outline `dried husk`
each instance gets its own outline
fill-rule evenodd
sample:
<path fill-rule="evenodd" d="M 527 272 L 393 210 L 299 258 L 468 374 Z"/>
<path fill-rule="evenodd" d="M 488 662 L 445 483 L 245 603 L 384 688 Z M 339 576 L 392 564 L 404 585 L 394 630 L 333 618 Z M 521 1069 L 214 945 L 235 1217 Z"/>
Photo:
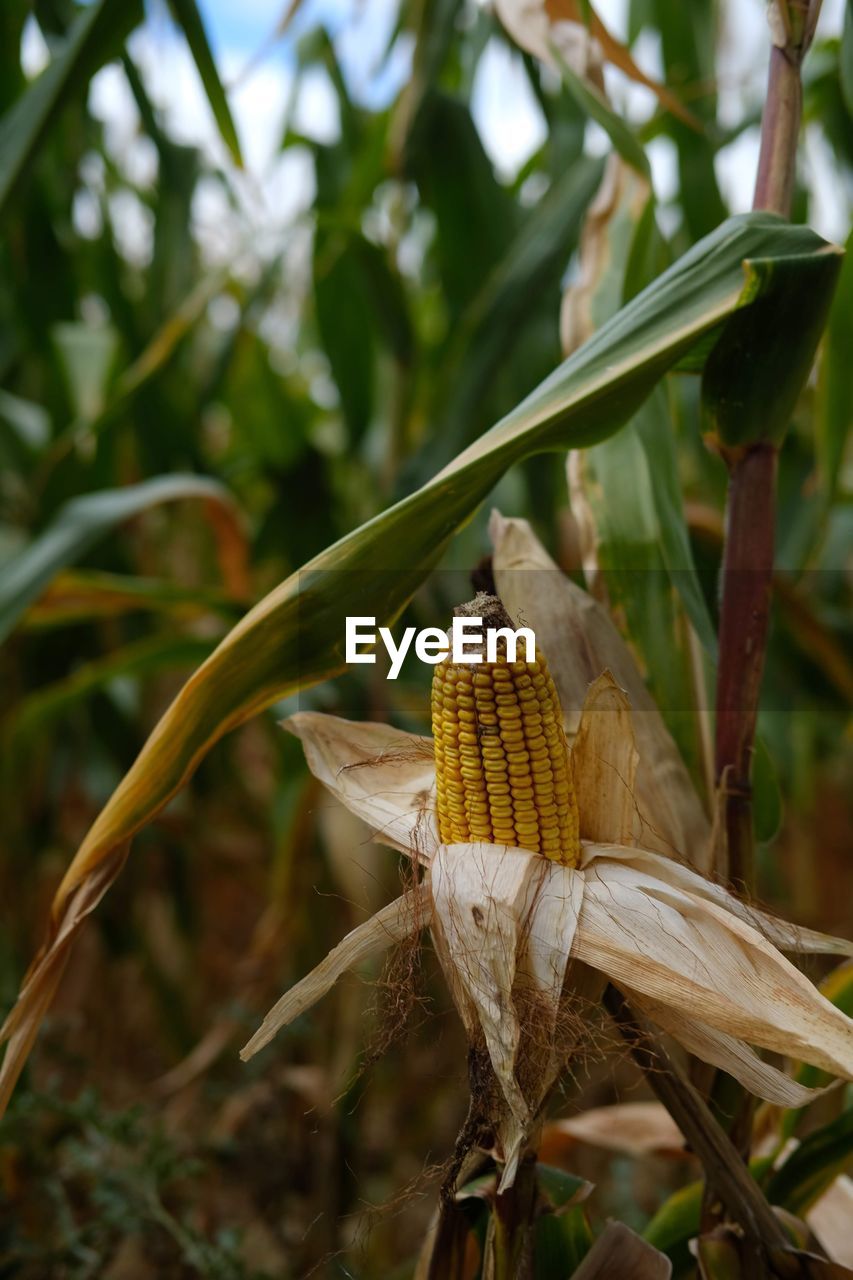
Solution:
<path fill-rule="evenodd" d="M 685 1154 L 685 1139 L 677 1125 L 662 1104 L 656 1101 L 640 1101 L 592 1108 L 573 1116 L 556 1120 L 549 1124 L 548 1131 L 567 1135 L 579 1142 L 600 1148 L 634 1156 Z"/>
<path fill-rule="evenodd" d="M 539 646 L 547 656 L 561 700 L 567 732 L 574 738 L 589 685 L 607 670 L 629 699 L 639 757 L 634 788 L 645 848 L 686 858 L 697 870 L 706 871 L 710 868 L 710 826 L 678 749 L 648 691 L 630 653 L 604 608 L 563 574 L 539 542 L 527 521 L 503 516 L 495 510 L 488 526 L 493 547 L 493 570 L 497 591 L 512 617 L 534 629 Z"/>
<path fill-rule="evenodd" d="M 278 1032 L 323 998 L 341 976 L 410 936 L 430 922 L 431 904 L 428 886 L 423 884 L 393 901 L 345 936 L 339 944 L 304 978 L 287 991 L 267 1014 L 261 1026 L 240 1052 L 241 1059 L 247 1061 L 268 1044 Z"/>
<path fill-rule="evenodd" d="M 598 843 L 635 844 L 641 828 L 641 821 L 634 795 L 638 758 L 630 706 L 626 695 L 617 685 L 610 671 L 605 671 L 589 686 L 571 753 L 572 772 L 578 807 L 581 838 Z"/>
<path fill-rule="evenodd" d="M 282 726 L 301 740 L 310 771 L 352 812 L 365 821 L 380 842 L 428 863 L 439 842 L 435 810 L 435 766 L 432 739 L 402 732 L 386 724 L 351 721 L 314 712 L 301 712 L 284 721 Z"/>
<path fill-rule="evenodd" d="M 620 861 L 609 859 L 605 850 L 584 867 L 585 887 L 576 941 L 577 957 L 606 973 L 618 986 L 626 986 L 665 1005 L 673 1014 L 673 1033 L 678 1037 L 679 1015 L 694 1019 L 751 1044 L 805 1060 L 848 1079 L 853 1078 L 853 1022 L 831 1003 L 755 929 L 717 903 L 675 888 Z"/>

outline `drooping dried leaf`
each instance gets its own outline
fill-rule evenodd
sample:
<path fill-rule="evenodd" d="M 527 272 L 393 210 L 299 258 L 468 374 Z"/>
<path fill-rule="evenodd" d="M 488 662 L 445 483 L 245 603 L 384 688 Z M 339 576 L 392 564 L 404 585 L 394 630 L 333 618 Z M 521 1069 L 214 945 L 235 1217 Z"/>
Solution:
<path fill-rule="evenodd" d="M 549 1027 L 552 1034 L 583 895 L 583 878 L 572 869 L 546 860 L 541 867 L 538 879 L 531 878 L 532 901 L 526 906 L 522 946 L 518 960 L 518 972 L 526 977 L 539 996 L 543 998 L 550 1022 Z"/>
<path fill-rule="evenodd" d="M 675 1012 L 659 1001 L 652 1000 L 625 986 L 624 991 L 634 1005 L 696 1057 L 729 1073 L 753 1094 L 778 1106 L 801 1107 L 815 1100 L 824 1090 L 807 1088 L 764 1061 L 744 1042 L 681 1012 Z"/>
<path fill-rule="evenodd" d="M 839 938 L 800 926 L 775 916 L 739 899 L 723 886 L 699 875 L 689 867 L 671 858 L 664 858 L 645 848 L 632 848 L 615 845 L 607 850 L 607 857 L 619 860 L 674 887 L 690 892 L 717 904 L 754 928 L 780 950 L 804 954 L 821 954 L 853 956 L 853 941 Z"/>
<path fill-rule="evenodd" d="M 42 1020 L 51 1004 L 63 974 L 68 952 L 79 930 L 100 901 L 122 869 L 129 849 L 126 843 L 112 851 L 75 890 L 64 905 L 63 911 L 55 925 L 56 935 L 37 953 L 23 981 L 17 1001 L 9 1013 L 3 1027 L 3 1034 L 8 1040 L 0 1089 L 0 1115 L 5 1110 L 20 1068 L 26 1060 Z"/>
<path fill-rule="evenodd" d="M 573 1116 L 554 1121 L 548 1128 L 587 1144 L 637 1157 L 651 1154 L 686 1155 L 684 1138 L 675 1122 L 659 1101 L 641 1101 L 593 1108 Z"/>
<path fill-rule="evenodd" d="M 398 898 L 348 934 L 308 975 L 286 992 L 266 1016 L 261 1026 L 240 1052 L 241 1059 L 247 1061 L 268 1044 L 277 1033 L 322 998 L 343 974 L 430 923 L 431 902 L 428 884 L 423 884 Z"/>
<path fill-rule="evenodd" d="M 567 356 L 589 338 L 601 322 L 594 310 L 594 304 L 601 308 L 600 294 L 608 280 L 608 270 L 612 276 L 613 255 L 612 238 L 614 221 L 620 220 L 633 234 L 650 198 L 651 188 L 649 181 L 633 167 L 625 163 L 616 153 L 609 157 L 598 192 L 587 210 L 580 239 L 580 277 L 565 290 L 561 308 L 560 333 L 563 352 Z M 622 275 L 606 289 L 608 311 L 617 311 L 621 300 Z"/>
<path fill-rule="evenodd" d="M 584 867 L 585 887 L 574 950 L 580 959 L 608 974 L 617 985 L 626 985 L 690 1019 L 699 1019 L 736 1038 L 787 1055 L 796 1056 L 846 1078 L 853 1078 L 853 1022 L 824 998 L 801 973 L 756 930 L 714 902 L 670 886 L 602 853 Z"/>
<path fill-rule="evenodd" d="M 522 935 L 517 958 L 517 985 L 524 988 L 524 998 L 530 1002 L 524 1013 L 529 1028 L 534 1029 L 529 1055 L 533 1060 L 532 1064 L 523 1066 L 526 1097 L 532 1113 L 536 1114 L 551 1088 L 571 1047 L 569 1035 L 562 1031 L 558 1048 L 557 1027 L 560 1005 L 583 893 L 583 877 L 573 869 L 553 862 L 546 862 L 538 878 L 531 878 L 532 902 L 525 906 Z M 579 1018 L 572 1040 L 580 1038 L 582 1023 Z M 579 990 L 574 994 L 582 1002 L 584 993 Z"/>
<path fill-rule="evenodd" d="M 603 63 L 602 48 L 587 26 L 576 20 L 554 20 L 548 12 L 545 0 L 496 0 L 495 9 L 504 28 L 517 45 L 547 65 L 557 66 L 554 49 L 576 75 L 597 82 L 601 79 Z"/>
<path fill-rule="evenodd" d="M 700 871 L 709 869 L 710 827 L 681 756 L 625 644 L 603 607 L 563 574 L 539 542 L 527 521 L 503 516 L 495 510 L 488 526 L 493 547 L 493 568 L 497 591 L 513 619 L 533 627 L 537 641 L 549 662 L 563 708 L 567 731 L 574 737 L 589 684 L 607 669 L 629 698 L 639 757 L 636 778 L 636 795 L 643 827 L 643 844 L 660 852 L 681 855 Z"/>

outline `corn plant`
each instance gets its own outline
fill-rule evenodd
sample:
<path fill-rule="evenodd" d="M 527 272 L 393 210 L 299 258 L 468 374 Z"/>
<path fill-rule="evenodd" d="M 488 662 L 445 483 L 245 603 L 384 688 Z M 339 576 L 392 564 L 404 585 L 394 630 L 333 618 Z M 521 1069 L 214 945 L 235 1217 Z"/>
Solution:
<path fill-rule="evenodd" d="M 617 41 L 590 4 L 497 5 L 495 14 L 427 1 L 401 6 L 399 27 L 413 36 L 412 75 L 389 108 L 375 111 L 351 93 L 333 34 L 304 34 L 296 52 L 295 85 L 319 70 L 335 91 L 341 136 L 321 143 L 287 114 L 280 147 L 310 156 L 317 185 L 312 209 L 251 273 L 205 261 L 189 229 L 197 182 L 214 179 L 237 205 L 241 142 L 195 0 L 172 5 L 228 157 L 222 170 L 172 137 L 133 57 L 137 7 L 97 0 L 34 9 L 50 50 L 46 69 L 27 82 L 17 54 L 29 6 L 8 5 L 0 145 L 0 210 L 6 235 L 0 439 L 7 462 L 0 614 L 11 700 L 3 726 L 10 846 L 24 855 L 33 829 L 59 839 L 57 778 L 77 778 L 49 731 L 59 724 L 79 748 L 88 827 L 54 889 L 45 934 L 5 1018 L 0 1108 L 9 1105 L 82 932 L 124 871 L 131 842 L 154 824 L 180 847 L 195 837 L 179 797 L 190 795 L 212 829 L 236 811 L 285 852 L 235 994 L 257 1013 L 270 985 L 271 938 L 294 925 L 319 794 L 304 770 L 400 858 L 404 892 L 373 909 L 274 1005 L 241 1054 L 248 1061 L 353 970 L 397 949 L 384 985 L 402 1009 L 427 937 L 463 1029 L 457 1046 L 471 1095 L 409 1274 L 430 1277 L 848 1275 L 832 1232 L 804 1221 L 829 1196 L 844 1196 L 851 1121 L 835 1079 L 853 1081 L 850 962 L 814 985 L 786 954 L 851 957 L 853 943 L 764 910 L 782 791 L 799 806 L 821 755 L 842 755 L 832 702 L 852 689 L 831 552 L 845 537 L 851 271 L 842 250 L 808 227 L 796 169 L 802 117 L 820 121 L 839 170 L 849 179 L 853 26 L 814 47 L 820 0 L 775 0 L 753 211 L 729 216 L 715 178 L 714 5 L 632 5 L 629 37 Z M 605 1064 L 629 1055 L 659 1101 L 652 1124 L 698 1157 L 702 1176 L 632 1225 L 595 1223 L 586 1179 L 546 1162 L 559 1095 L 607 1026 Z M 408 678 L 400 695 L 345 675 L 348 618 L 447 624 L 454 608 L 497 629 L 530 626 L 539 649 L 522 661 L 499 642 L 478 667 L 441 660 L 431 684 Z M 471 117 L 473 70 L 490 40 L 517 60 L 546 122 L 546 138 L 514 185 L 497 180 Z M 156 186 L 134 190 L 83 97 L 94 71 L 116 58 L 159 166 Z M 217 1008 L 212 1027 L 187 1035 L 191 1003 L 164 963 L 155 981 L 176 1042 L 162 1090 L 180 1090 L 237 1043 L 248 1017 Z M 109 200 L 120 190 L 148 206 L 154 226 L 151 263 L 134 267 L 117 242 Z M 680 176 L 678 228 L 664 234 L 645 146 L 657 131 L 671 138 Z M 66 250 L 79 168 L 98 157 L 101 231 Z M 658 107 L 644 132 L 629 125 L 609 98 L 605 64 L 652 91 Z M 809 704 L 812 740 L 799 743 L 760 696 L 785 689 L 793 670 Z M 289 774 L 278 793 L 242 777 L 234 737 Z M 644 26 L 660 33 L 666 84 L 641 71 L 630 46 Z M 281 298 L 300 312 L 287 353 L 266 336 Z M 309 289 L 281 285 L 311 230 Z M 784 564 L 822 569 L 806 589 L 776 571 L 778 523 Z M 584 150 L 588 120 L 608 139 L 607 159 Z M 334 405 L 311 387 L 319 353 Z M 292 1249 L 288 1274 L 323 1261 Z M 9 892 L 25 881 L 22 856 L 13 857 Z M 782 626 L 768 650 L 774 591 Z M 283 746 L 269 712 L 289 712 Z M 138 693 L 155 690 L 156 717 Z"/>

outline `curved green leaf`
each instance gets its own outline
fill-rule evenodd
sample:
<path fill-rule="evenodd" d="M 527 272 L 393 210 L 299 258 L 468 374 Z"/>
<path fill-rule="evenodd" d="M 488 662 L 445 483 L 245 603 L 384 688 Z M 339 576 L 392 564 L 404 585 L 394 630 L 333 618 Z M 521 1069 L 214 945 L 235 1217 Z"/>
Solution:
<path fill-rule="evenodd" d="M 702 383 L 703 400 L 710 416 L 713 433 L 724 446 L 738 448 L 761 440 L 780 444 L 790 422 L 795 403 L 809 375 L 817 345 L 824 328 L 843 259 L 842 250 L 828 245 L 823 253 L 812 254 L 800 261 L 795 257 L 763 261 L 755 258 L 748 266 L 747 297 L 755 303 L 740 310 L 707 360 Z M 755 352 L 761 350 L 762 361 L 756 361 Z"/>
<path fill-rule="evenodd" d="M 671 1194 L 660 1207 L 643 1230 L 643 1237 L 672 1260 L 677 1275 L 692 1261 L 688 1243 L 699 1233 L 705 1184 L 701 1179 L 688 1184 Z M 750 1171 L 759 1185 L 773 1160 L 766 1157 L 750 1159 Z"/>
<path fill-rule="evenodd" d="M 75 562 L 114 527 L 159 503 L 189 498 L 201 498 L 231 507 L 232 500 L 223 486 L 214 480 L 192 475 L 176 475 L 155 479 L 121 489 L 106 490 L 73 499 L 62 508 L 52 524 L 9 564 L 0 571 L 0 642 L 7 636 L 27 608 L 59 570 Z"/>

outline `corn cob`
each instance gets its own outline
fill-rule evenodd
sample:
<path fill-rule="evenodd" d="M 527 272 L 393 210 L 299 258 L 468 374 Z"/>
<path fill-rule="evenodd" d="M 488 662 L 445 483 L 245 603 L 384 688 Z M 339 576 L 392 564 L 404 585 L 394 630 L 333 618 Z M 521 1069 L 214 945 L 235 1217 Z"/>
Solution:
<path fill-rule="evenodd" d="M 436 665 L 432 687 L 432 724 L 436 764 L 438 824 L 442 843 L 484 842 L 521 847 L 567 865 L 577 865 L 579 854 L 578 816 L 559 699 L 544 656 L 537 648 L 535 662 L 508 662 L 505 642 L 499 638 L 496 663 L 456 664 L 449 657 Z M 484 617 L 483 654 L 486 629 L 514 626 L 498 599 L 480 594 L 475 601 L 455 613 Z"/>

